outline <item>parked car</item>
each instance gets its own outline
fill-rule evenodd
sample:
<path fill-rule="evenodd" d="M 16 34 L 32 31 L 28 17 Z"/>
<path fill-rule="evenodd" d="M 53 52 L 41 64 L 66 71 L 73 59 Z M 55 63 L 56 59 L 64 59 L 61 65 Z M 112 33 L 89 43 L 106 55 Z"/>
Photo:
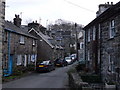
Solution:
<path fill-rule="evenodd" d="M 74 63 L 76 60 L 76 54 L 72 54 L 71 57 L 71 58 L 73 61 Z"/>
<path fill-rule="evenodd" d="M 72 61 L 71 57 L 65 57 L 65 60 L 69 63 L 67 64 L 72 64 L 73 61 Z"/>
<path fill-rule="evenodd" d="M 50 71 L 55 70 L 54 62 L 49 60 L 44 61 L 40 62 L 36 65 L 36 71 L 40 72 L 41 71 Z"/>
<path fill-rule="evenodd" d="M 68 64 L 68 62 L 64 59 L 57 59 L 54 61 L 56 67 L 57 66 L 67 66 Z"/>

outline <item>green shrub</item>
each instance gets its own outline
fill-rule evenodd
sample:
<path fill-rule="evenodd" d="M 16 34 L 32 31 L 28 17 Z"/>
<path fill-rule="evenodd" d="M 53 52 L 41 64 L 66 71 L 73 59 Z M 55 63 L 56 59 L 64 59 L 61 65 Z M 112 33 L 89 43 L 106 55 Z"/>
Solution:
<path fill-rule="evenodd" d="M 31 64 L 32 65 L 28 65 L 27 68 L 28 71 L 34 71 L 35 69 L 35 65 Z"/>

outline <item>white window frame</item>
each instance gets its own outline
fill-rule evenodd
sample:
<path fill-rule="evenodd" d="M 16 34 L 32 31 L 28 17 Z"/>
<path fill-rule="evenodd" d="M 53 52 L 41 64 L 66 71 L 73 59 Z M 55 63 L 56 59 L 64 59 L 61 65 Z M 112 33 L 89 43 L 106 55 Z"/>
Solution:
<path fill-rule="evenodd" d="M 88 29 L 88 42 L 90 42 L 90 29 Z"/>
<path fill-rule="evenodd" d="M 88 49 L 88 61 L 90 61 L 90 51 Z"/>
<path fill-rule="evenodd" d="M 27 64 L 27 55 L 24 55 L 24 65 L 26 68 Z"/>
<path fill-rule="evenodd" d="M 28 64 L 30 64 L 31 60 L 31 55 L 29 53 L 28 58 Z"/>
<path fill-rule="evenodd" d="M 109 61 L 109 65 L 108 70 L 112 73 L 114 73 L 114 64 L 112 60 L 111 59 L 111 55 L 109 53 L 108 57 Z"/>
<path fill-rule="evenodd" d="M 84 43 L 82 41 L 80 44 L 80 49 L 83 49 L 84 45 Z"/>
<path fill-rule="evenodd" d="M 109 34 L 110 32 L 110 38 L 114 38 L 115 34 L 115 20 L 111 20 L 110 22 L 109 31 L 110 29 Z"/>
<path fill-rule="evenodd" d="M 99 32 L 99 38 L 100 40 L 101 32 L 101 25 L 99 23 L 99 30 L 98 28 Z"/>
<path fill-rule="evenodd" d="M 17 55 L 17 65 L 22 65 L 22 55 Z"/>
<path fill-rule="evenodd" d="M 24 36 L 20 36 L 20 44 L 25 44 Z"/>
<path fill-rule="evenodd" d="M 95 40 L 96 34 L 96 29 L 94 25 L 93 30 L 93 40 Z"/>
<path fill-rule="evenodd" d="M 35 46 L 35 40 L 33 38 L 32 45 Z"/>

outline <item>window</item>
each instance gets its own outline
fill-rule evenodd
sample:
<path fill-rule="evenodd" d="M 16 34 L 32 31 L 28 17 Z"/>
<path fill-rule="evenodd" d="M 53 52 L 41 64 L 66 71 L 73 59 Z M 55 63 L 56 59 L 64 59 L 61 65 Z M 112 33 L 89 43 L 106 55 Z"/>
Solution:
<path fill-rule="evenodd" d="M 33 40 L 32 45 L 35 46 L 35 40 Z"/>
<path fill-rule="evenodd" d="M 90 42 L 90 29 L 88 29 L 88 42 Z"/>
<path fill-rule="evenodd" d="M 31 55 L 28 55 L 28 64 L 30 64 L 31 59 Z"/>
<path fill-rule="evenodd" d="M 24 44 L 25 43 L 24 40 L 24 36 L 20 36 L 20 44 Z"/>
<path fill-rule="evenodd" d="M 90 53 L 88 49 L 88 61 L 90 61 Z"/>
<path fill-rule="evenodd" d="M 5 30 L 4 35 L 4 41 L 7 41 L 8 37 L 8 34 Z"/>
<path fill-rule="evenodd" d="M 108 70 L 109 71 L 113 73 L 114 71 L 114 62 L 111 60 L 112 58 L 110 54 L 108 56 L 109 61 L 109 65 Z"/>
<path fill-rule="evenodd" d="M 99 40 L 100 38 L 101 27 L 100 29 L 101 25 L 99 24 Z"/>
<path fill-rule="evenodd" d="M 25 68 L 27 65 L 27 55 L 24 55 L 24 60 L 25 58 L 24 63 Z"/>
<path fill-rule="evenodd" d="M 83 48 L 84 45 L 82 41 L 80 44 L 80 49 L 84 49 Z"/>
<path fill-rule="evenodd" d="M 36 55 L 31 55 L 31 61 L 34 62 L 36 61 Z"/>
<path fill-rule="evenodd" d="M 115 34 L 115 20 L 111 20 L 110 23 L 110 38 L 114 38 Z"/>
<path fill-rule="evenodd" d="M 95 40 L 96 34 L 96 30 L 94 25 L 93 30 L 93 40 Z"/>
<path fill-rule="evenodd" d="M 17 57 L 17 65 L 21 65 L 22 63 L 22 57 L 23 56 L 19 55 Z"/>

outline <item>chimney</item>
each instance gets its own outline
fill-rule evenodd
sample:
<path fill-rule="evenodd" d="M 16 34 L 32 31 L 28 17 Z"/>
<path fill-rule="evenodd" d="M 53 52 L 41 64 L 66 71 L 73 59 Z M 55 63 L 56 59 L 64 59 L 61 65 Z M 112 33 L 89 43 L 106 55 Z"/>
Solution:
<path fill-rule="evenodd" d="M 15 18 L 13 19 L 14 21 L 14 25 L 17 25 L 15 26 L 20 27 L 21 25 L 21 21 L 23 20 L 19 17 L 20 16 L 15 14 Z"/>
<path fill-rule="evenodd" d="M 106 3 L 109 5 L 109 2 Z"/>
<path fill-rule="evenodd" d="M 111 2 L 111 5 L 113 5 L 113 2 Z"/>

